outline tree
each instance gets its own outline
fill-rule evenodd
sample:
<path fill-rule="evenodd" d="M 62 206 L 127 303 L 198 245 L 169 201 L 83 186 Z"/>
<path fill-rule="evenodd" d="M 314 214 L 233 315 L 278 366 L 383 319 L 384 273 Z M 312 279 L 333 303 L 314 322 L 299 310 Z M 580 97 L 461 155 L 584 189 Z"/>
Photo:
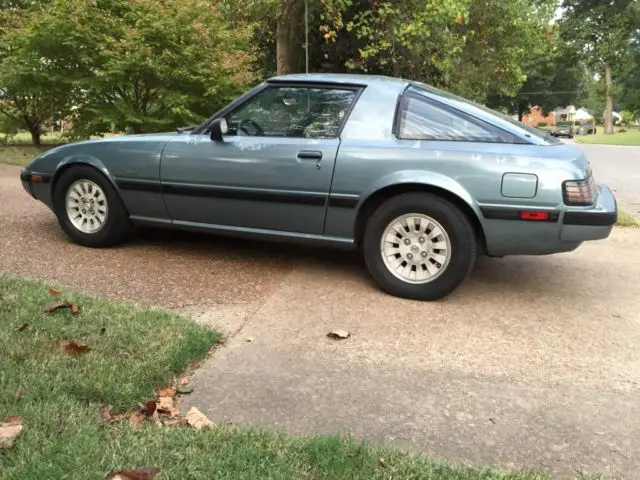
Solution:
<path fill-rule="evenodd" d="M 354 35 L 359 43 L 347 65 L 355 71 L 361 70 L 424 81 L 479 101 L 485 101 L 489 92 L 511 95 L 515 94 L 526 78 L 523 65 L 534 49 L 546 39 L 547 26 L 553 15 L 554 0 L 383 0 L 372 3 L 362 0 L 326 0 L 325 5 L 334 5 L 334 22 L 324 34 L 327 42 L 338 44 L 346 33 Z M 353 43 L 353 36 L 348 40 Z"/>
<path fill-rule="evenodd" d="M 303 71 L 304 45 L 304 0 L 248 0 L 241 2 L 234 0 L 222 0 L 223 8 L 227 19 L 233 22 L 241 21 L 247 22 L 252 26 L 254 31 L 253 40 L 267 48 L 269 56 L 273 56 L 272 48 L 275 47 L 275 66 L 278 74 L 296 73 Z M 317 2 L 311 1 L 312 6 L 315 10 Z M 275 29 L 275 37 L 269 34 Z"/>
<path fill-rule="evenodd" d="M 640 116 L 640 39 L 635 39 L 630 46 L 630 53 L 624 69 L 621 73 L 619 81 L 620 87 L 620 92 L 618 96 L 618 102 L 620 110 L 626 110 Z"/>
<path fill-rule="evenodd" d="M 74 116 L 74 131 L 83 136 L 107 130 L 112 126 L 136 133 L 163 130 L 180 125 L 197 123 L 240 93 L 253 78 L 250 65 L 253 58 L 248 45 L 248 32 L 239 24 L 232 31 L 221 14 L 218 3 L 199 0 L 105 0 L 97 2 L 89 0 L 55 0 L 34 22 L 33 27 L 48 44 L 46 61 L 57 66 L 64 75 L 81 93 Z"/>
<path fill-rule="evenodd" d="M 36 20 L 41 13 L 41 2 L 25 1 L 21 2 L 5 2 L 4 9 L 0 15 L 0 116 L 5 127 L 22 128 L 30 132 L 33 144 L 40 145 L 42 126 L 46 121 L 62 117 L 72 103 L 74 89 L 61 72 L 59 64 L 47 60 L 47 54 L 50 48 L 46 40 L 35 26 Z"/>
<path fill-rule="evenodd" d="M 629 43 L 636 27 L 634 23 L 635 11 L 638 7 L 636 0 L 564 0 L 562 4 L 564 14 L 561 26 L 564 40 L 585 58 L 589 66 L 605 80 L 606 96 L 604 112 L 605 126 L 604 130 L 605 134 L 613 134 L 613 128 L 614 76 L 620 70 L 628 53 Z"/>
<path fill-rule="evenodd" d="M 523 116 L 530 112 L 531 107 L 538 107 L 547 114 L 559 106 L 566 106 L 577 102 L 583 95 L 587 73 L 583 65 L 572 50 L 568 49 L 557 33 L 549 32 L 548 40 L 539 46 L 538 50 L 531 52 L 521 68 L 527 78 L 515 95 L 490 95 L 488 99 L 488 105 L 495 108 L 505 108 L 509 113 L 518 115 L 518 119 L 522 121 Z"/>

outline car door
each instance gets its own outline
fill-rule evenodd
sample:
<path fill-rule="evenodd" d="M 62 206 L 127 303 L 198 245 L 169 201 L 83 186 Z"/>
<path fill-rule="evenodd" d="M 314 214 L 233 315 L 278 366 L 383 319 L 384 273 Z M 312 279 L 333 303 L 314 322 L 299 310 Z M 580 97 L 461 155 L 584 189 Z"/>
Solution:
<path fill-rule="evenodd" d="M 267 86 L 228 113 L 223 114 L 229 128 L 222 141 L 213 141 L 208 133 L 178 136 L 165 147 L 161 163 L 161 178 L 164 197 L 169 211 L 175 223 L 204 224 L 316 234 L 323 233 L 325 214 L 339 143 L 339 134 L 357 94 L 357 89 L 338 86 L 324 86 L 286 85 L 279 84 Z"/>

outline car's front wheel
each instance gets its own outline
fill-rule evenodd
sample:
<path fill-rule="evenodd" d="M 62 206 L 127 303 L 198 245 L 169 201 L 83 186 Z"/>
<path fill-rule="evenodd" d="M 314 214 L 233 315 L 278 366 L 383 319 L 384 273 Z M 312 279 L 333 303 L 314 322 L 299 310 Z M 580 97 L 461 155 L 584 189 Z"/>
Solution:
<path fill-rule="evenodd" d="M 477 248 L 474 231 L 467 218 L 455 205 L 436 195 L 424 193 L 407 193 L 393 198 L 381 205 L 373 214 L 367 224 L 364 237 L 364 249 L 365 261 L 370 272 L 381 288 L 392 295 L 419 300 L 436 300 L 449 294 L 467 277 L 475 261 Z"/>
<path fill-rule="evenodd" d="M 91 247 L 107 247 L 123 242 L 128 236 L 131 226 L 128 214 L 116 189 L 101 173 L 89 166 L 79 165 L 70 168 L 63 172 L 61 176 L 55 184 L 53 197 L 54 211 L 63 230 L 76 243 Z"/>

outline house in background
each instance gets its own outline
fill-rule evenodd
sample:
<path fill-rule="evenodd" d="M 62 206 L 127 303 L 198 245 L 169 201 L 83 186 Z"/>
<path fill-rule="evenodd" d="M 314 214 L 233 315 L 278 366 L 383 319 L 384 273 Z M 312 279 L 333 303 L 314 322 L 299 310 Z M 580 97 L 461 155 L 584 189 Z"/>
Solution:
<path fill-rule="evenodd" d="M 531 126 L 538 126 L 539 124 L 544 122 L 548 125 L 554 125 L 554 111 L 546 115 L 545 114 L 540 107 L 535 106 L 530 108 L 530 112 L 522 117 L 522 122 Z"/>
<path fill-rule="evenodd" d="M 551 112 L 545 115 L 541 108 L 537 107 L 531 107 L 530 113 L 524 116 L 522 122 L 528 125 L 537 126 L 543 122 L 550 126 L 555 125 L 559 122 L 574 122 L 577 120 L 581 120 L 591 115 L 584 109 L 577 109 L 572 105 L 562 107 L 557 107 Z"/>
<path fill-rule="evenodd" d="M 554 111 L 555 119 L 555 123 L 560 122 L 574 122 L 576 119 L 576 114 L 577 110 L 575 106 L 570 105 L 565 107 L 557 107 Z"/>

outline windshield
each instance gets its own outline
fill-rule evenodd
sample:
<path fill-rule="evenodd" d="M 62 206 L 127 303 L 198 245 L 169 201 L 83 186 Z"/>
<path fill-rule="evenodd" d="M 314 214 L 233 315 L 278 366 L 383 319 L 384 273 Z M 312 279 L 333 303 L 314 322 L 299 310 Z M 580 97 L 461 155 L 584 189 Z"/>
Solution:
<path fill-rule="evenodd" d="M 454 103 L 462 104 L 462 110 L 468 110 L 469 108 L 482 110 L 482 111 L 498 117 L 524 131 L 529 135 L 542 139 L 551 144 L 561 144 L 562 142 L 554 137 L 543 131 L 525 124 L 514 119 L 497 111 L 475 102 L 463 98 L 446 91 L 442 90 L 420 82 L 411 82 L 412 85 L 427 92 L 446 98 Z"/>

